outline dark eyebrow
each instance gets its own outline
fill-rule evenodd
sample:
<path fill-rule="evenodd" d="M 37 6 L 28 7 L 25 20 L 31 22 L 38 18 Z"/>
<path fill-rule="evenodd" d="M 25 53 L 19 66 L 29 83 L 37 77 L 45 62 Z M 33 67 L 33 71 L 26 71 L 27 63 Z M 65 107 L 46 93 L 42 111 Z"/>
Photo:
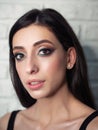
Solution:
<path fill-rule="evenodd" d="M 13 48 L 13 52 L 15 49 L 24 49 L 24 47 L 20 46 L 16 46 Z"/>
<path fill-rule="evenodd" d="M 43 43 L 49 43 L 53 45 L 53 42 L 52 42 L 48 40 L 44 39 L 45 40 L 41 40 L 34 43 L 34 46 L 36 46 Z"/>
<path fill-rule="evenodd" d="M 53 45 L 53 42 L 52 42 L 48 40 L 44 39 L 45 40 L 42 40 L 35 42 L 33 46 L 37 46 L 43 43 L 49 43 Z M 14 48 L 13 46 L 13 51 L 16 49 L 24 49 L 24 47 L 20 46 L 15 46 Z"/>

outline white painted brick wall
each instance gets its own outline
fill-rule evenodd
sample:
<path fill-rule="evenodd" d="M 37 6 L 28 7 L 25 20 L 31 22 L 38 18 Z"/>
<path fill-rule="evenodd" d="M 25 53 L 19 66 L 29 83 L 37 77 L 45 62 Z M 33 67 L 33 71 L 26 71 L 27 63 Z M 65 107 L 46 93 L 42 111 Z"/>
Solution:
<path fill-rule="evenodd" d="M 18 18 L 27 11 L 33 8 L 37 8 L 48 7 L 53 8 L 57 10 L 61 13 L 62 13 L 64 17 L 68 20 L 71 25 L 76 33 L 76 34 L 81 42 L 82 46 L 83 46 L 86 57 L 89 70 L 89 72 L 90 82 L 92 86 L 92 90 L 94 94 L 97 105 L 98 105 L 98 75 L 97 77 L 98 71 L 98 0 L 48 0 L 0 0 L 0 116 L 1 116 L 7 112 L 16 109 L 20 109 L 22 108 L 13 89 L 9 74 L 9 63 L 8 59 L 9 59 L 8 53 L 9 55 L 8 46 L 8 36 L 10 28 L 12 25 L 16 20 Z"/>

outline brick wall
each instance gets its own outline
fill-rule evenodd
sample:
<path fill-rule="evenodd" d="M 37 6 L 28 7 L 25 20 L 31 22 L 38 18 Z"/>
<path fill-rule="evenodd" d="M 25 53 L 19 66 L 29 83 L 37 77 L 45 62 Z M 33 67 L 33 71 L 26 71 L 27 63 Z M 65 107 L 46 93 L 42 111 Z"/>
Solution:
<path fill-rule="evenodd" d="M 10 28 L 17 18 L 19 18 L 22 14 L 31 9 L 34 8 L 50 7 L 55 9 L 61 12 L 69 22 L 73 28 L 82 44 L 86 57 L 89 71 L 89 75 L 91 86 L 92 84 L 92 89 L 97 104 L 98 106 L 98 75 L 97 77 L 98 71 L 98 0 L 48 0 L 0 0 L 0 116 L 1 116 L 7 112 L 16 109 L 22 108 L 18 100 L 14 91 L 11 83 L 9 74 L 8 49 L 8 35 Z"/>

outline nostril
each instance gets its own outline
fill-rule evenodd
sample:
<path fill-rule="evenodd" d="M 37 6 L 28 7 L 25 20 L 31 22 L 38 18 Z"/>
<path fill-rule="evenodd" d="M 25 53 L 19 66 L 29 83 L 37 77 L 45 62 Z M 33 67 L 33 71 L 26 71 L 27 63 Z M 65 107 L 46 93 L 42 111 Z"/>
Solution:
<path fill-rule="evenodd" d="M 39 69 L 38 66 L 34 65 L 30 66 L 27 68 L 27 73 L 31 74 L 35 73 L 34 74 L 38 72 Z"/>

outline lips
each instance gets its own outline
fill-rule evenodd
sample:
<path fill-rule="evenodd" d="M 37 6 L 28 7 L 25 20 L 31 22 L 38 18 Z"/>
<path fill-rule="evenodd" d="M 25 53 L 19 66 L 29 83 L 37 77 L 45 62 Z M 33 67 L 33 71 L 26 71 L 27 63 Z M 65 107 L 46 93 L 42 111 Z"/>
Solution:
<path fill-rule="evenodd" d="M 43 80 L 34 80 L 36 79 L 29 81 L 27 83 L 28 88 L 32 89 L 33 90 L 37 90 L 43 87 L 45 81 Z"/>

